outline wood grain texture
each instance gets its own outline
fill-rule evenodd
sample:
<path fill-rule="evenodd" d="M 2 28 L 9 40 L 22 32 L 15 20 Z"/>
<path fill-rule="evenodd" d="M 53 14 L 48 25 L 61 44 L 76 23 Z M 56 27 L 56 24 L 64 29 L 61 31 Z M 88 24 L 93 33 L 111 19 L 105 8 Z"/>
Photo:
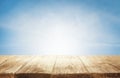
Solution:
<path fill-rule="evenodd" d="M 52 78 L 78 78 L 78 76 L 85 77 L 83 76 L 87 76 L 88 78 L 87 72 L 88 74 L 88 72 L 83 64 L 79 59 L 78 57 L 74 56 L 58 56 L 57 59 L 56 64 L 55 64 L 53 72 L 52 71 L 53 75 Z M 85 72 L 86 74 L 84 74 Z"/>
<path fill-rule="evenodd" d="M 118 69 L 119 69 L 119 70 L 116 71 L 120 73 L 120 72 L 120 56 L 107 56 L 105 57 L 104 55 L 105 60 L 106 58 L 107 63 Z"/>
<path fill-rule="evenodd" d="M 0 64 L 0 77 L 3 78 L 1 77 L 6 78 L 14 78 L 14 74 L 12 73 L 14 73 L 19 69 L 27 62 L 28 62 L 28 61 L 30 57 L 31 56 L 10 56 L 12 57 L 8 57 L 8 58 L 4 63 Z M 4 75 L 7 74 L 7 76 Z M 23 61 L 23 59 L 24 59 L 24 60 Z"/>
<path fill-rule="evenodd" d="M 56 60 L 56 56 L 52 57 L 54 56 L 34 56 L 29 62 L 18 71 L 16 73 L 16 77 L 19 78 L 50 78 L 52 70 L 53 70 L 53 67 Z"/>
<path fill-rule="evenodd" d="M 8 57 L 6 56 L 1 56 L 0 59 L 0 65 L 7 60 Z"/>
<path fill-rule="evenodd" d="M 84 57 L 80 57 L 80 58 L 83 62 L 89 72 L 90 74 L 91 72 L 91 76 L 94 78 L 107 78 L 105 77 L 110 78 L 112 77 L 113 78 L 120 77 L 120 71 L 119 73 L 120 70 L 109 63 L 110 59 L 106 56 L 86 56 L 88 57 L 82 56 Z M 111 62 L 113 63 L 117 62 L 115 61 Z M 120 62 L 120 59 L 119 60 Z"/>
<path fill-rule="evenodd" d="M 0 78 L 120 78 L 120 56 L 0 56 Z"/>

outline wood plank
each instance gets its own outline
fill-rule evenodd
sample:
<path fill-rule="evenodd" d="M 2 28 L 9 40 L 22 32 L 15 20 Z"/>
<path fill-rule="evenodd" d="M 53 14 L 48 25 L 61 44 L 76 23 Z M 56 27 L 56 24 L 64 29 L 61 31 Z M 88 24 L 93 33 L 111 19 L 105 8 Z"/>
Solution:
<path fill-rule="evenodd" d="M 0 56 L 0 78 L 120 78 L 120 56 Z"/>
<path fill-rule="evenodd" d="M 81 78 L 86 78 L 84 77 L 89 78 L 89 73 L 88 72 L 81 61 L 80 61 L 78 57 L 72 56 L 58 56 L 57 59 L 53 72 L 52 78 L 76 78 L 80 77 Z"/>
<path fill-rule="evenodd" d="M 1 66 L 2 64 L 6 62 L 6 61 L 12 57 L 14 56 L 7 56 L 3 55 L 5 56 L 1 55 L 0 58 L 0 68 Z M 3 73 L 0 73 L 0 78 L 13 78 L 14 77 L 13 74 L 7 74 L 7 75 Z M 0 70 L 1 70 L 2 69 L 0 69 Z"/>
<path fill-rule="evenodd" d="M 6 78 L 14 78 L 14 73 L 24 65 L 27 61 L 28 60 L 31 58 L 27 56 L 12 56 L 12 57 L 8 59 L 3 63 L 0 65 L 0 78 L 3 78 L 1 77 Z"/>
<path fill-rule="evenodd" d="M 0 56 L 0 64 L 4 63 L 5 61 L 11 57 L 12 56 Z"/>
<path fill-rule="evenodd" d="M 1 74 L 0 72 L 0 78 L 14 78 L 14 74 Z"/>
<path fill-rule="evenodd" d="M 56 60 L 56 56 L 52 57 L 54 56 L 33 56 L 35 57 L 31 60 L 24 66 L 18 71 L 16 72 L 16 76 L 14 77 L 19 78 L 50 78 L 51 77 L 51 73 L 53 69 L 54 64 Z"/>
<path fill-rule="evenodd" d="M 120 73 L 120 56 L 104 56 L 105 60 L 106 58 L 107 63 L 118 69 L 117 71 Z"/>
<path fill-rule="evenodd" d="M 119 70 L 111 65 L 107 63 L 109 62 L 106 61 L 106 57 L 105 59 L 104 56 L 89 56 L 85 57 L 87 56 L 83 56 L 79 58 L 83 61 L 83 62 L 86 67 L 93 78 L 104 78 L 108 77 L 106 78 L 113 77 L 120 77 L 120 73 L 118 72 Z"/>

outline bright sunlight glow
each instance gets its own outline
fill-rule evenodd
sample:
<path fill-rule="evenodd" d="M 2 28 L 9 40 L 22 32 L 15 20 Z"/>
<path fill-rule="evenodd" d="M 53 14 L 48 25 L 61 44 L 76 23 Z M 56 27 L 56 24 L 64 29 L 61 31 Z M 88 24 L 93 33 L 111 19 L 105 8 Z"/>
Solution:
<path fill-rule="evenodd" d="M 101 30 L 99 30 L 100 23 L 99 16 L 88 10 L 83 9 L 79 7 L 75 7 L 71 6 L 62 8 L 56 11 L 55 9 L 49 10 L 49 8 L 45 8 L 40 10 L 40 6 L 36 6 L 36 7 L 29 9 L 31 10 L 23 11 L 16 11 L 16 9 L 15 8 L 15 12 L 11 13 L 8 18 L 12 18 L 6 21 L 3 26 L 4 26 L 10 29 L 15 32 L 16 32 L 16 35 L 14 39 L 11 40 L 14 40 L 10 42 L 13 44 L 8 44 L 6 45 L 17 49 L 23 50 L 25 50 L 21 52 L 25 52 L 29 54 L 52 54 L 56 55 L 69 54 L 87 54 L 88 51 L 87 50 L 90 52 L 89 48 L 96 42 L 98 38 L 99 37 L 97 36 L 102 34 L 102 37 L 105 37 L 103 33 L 97 33 Z"/>
<path fill-rule="evenodd" d="M 50 28 L 43 30 L 45 31 L 43 40 L 42 41 L 41 43 L 41 38 L 37 40 L 38 42 L 34 45 L 37 45 L 33 47 L 36 48 L 36 47 L 40 49 L 39 50 L 38 52 L 42 50 L 43 53 L 44 51 L 44 54 L 60 55 L 65 54 L 73 54 L 76 50 L 77 52 L 78 44 L 76 38 L 75 38 L 73 33 L 71 31 L 75 32 L 74 28 L 72 28 L 70 24 L 65 21 L 61 21 L 63 20 L 59 18 L 55 18 L 58 16 L 55 17 L 54 15 L 54 18 L 50 19 L 52 18 L 48 18 L 46 19 L 50 21 L 46 24 L 49 24 Z"/>
<path fill-rule="evenodd" d="M 43 48 L 42 48 L 46 54 L 50 53 L 51 54 L 67 54 L 76 50 L 77 44 L 76 40 L 69 35 L 71 34 L 70 31 L 73 31 L 68 29 L 65 27 L 65 25 L 58 24 L 61 26 L 57 26 L 55 27 L 51 30 L 49 31 L 51 32 L 49 32 L 47 37 L 43 43 Z"/>

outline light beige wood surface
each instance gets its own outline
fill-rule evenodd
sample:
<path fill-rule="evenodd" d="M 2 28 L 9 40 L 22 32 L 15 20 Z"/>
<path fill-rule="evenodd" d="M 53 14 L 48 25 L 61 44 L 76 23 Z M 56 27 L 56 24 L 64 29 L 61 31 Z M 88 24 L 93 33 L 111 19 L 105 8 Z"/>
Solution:
<path fill-rule="evenodd" d="M 53 70 L 52 75 L 53 78 L 65 78 L 63 77 L 67 78 L 65 77 L 70 78 L 74 78 L 78 76 L 80 73 L 81 77 L 85 72 L 87 75 L 88 71 L 86 69 L 84 65 L 81 61 L 80 59 L 79 61 L 79 58 L 75 56 L 58 56 L 56 62 L 56 63 Z"/>
<path fill-rule="evenodd" d="M 0 56 L 0 78 L 120 78 L 120 56 Z"/>

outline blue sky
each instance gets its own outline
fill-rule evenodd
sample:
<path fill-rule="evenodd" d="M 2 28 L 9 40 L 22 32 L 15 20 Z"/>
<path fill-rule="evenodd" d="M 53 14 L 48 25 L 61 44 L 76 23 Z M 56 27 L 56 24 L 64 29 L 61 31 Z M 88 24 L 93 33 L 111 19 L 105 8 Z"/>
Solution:
<path fill-rule="evenodd" d="M 40 55 L 45 54 L 76 55 L 116 55 L 120 54 L 120 8 L 119 10 L 120 4 L 120 0 L 0 0 L 0 53 L 1 55 L 8 54 L 15 54 L 13 55 L 20 54 L 34 54 L 34 55 L 38 54 Z"/>

